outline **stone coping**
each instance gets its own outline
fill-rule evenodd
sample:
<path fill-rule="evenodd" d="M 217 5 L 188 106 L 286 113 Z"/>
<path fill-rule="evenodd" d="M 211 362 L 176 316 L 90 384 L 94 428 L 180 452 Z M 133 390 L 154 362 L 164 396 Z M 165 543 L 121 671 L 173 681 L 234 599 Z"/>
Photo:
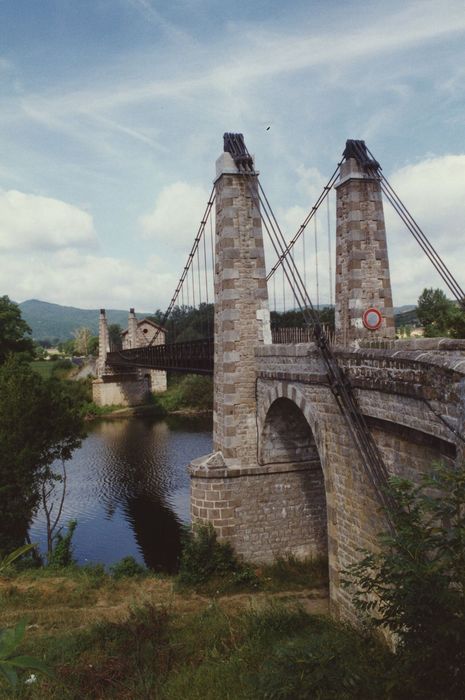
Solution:
<path fill-rule="evenodd" d="M 278 474 L 305 471 L 322 468 L 318 459 L 301 462 L 297 462 L 275 463 L 263 465 L 258 464 L 245 466 L 234 464 L 222 467 L 216 467 L 208 466 L 207 463 L 211 458 L 213 454 L 209 454 L 192 461 L 188 467 L 188 471 L 191 477 L 210 479 L 219 479 Z"/>
<path fill-rule="evenodd" d="M 446 338 L 425 338 L 427 339 L 404 340 L 392 341 L 389 346 L 380 348 L 370 347 L 349 348 L 339 347 L 334 348 L 335 355 L 343 360 L 350 360 L 363 359 L 379 361 L 404 361 L 428 365 L 432 365 L 457 372 L 465 375 L 465 340 L 457 340 Z M 301 343 L 293 345 L 277 344 L 256 346 L 255 355 L 258 361 L 261 358 L 302 358 L 319 355 L 316 343 Z"/>

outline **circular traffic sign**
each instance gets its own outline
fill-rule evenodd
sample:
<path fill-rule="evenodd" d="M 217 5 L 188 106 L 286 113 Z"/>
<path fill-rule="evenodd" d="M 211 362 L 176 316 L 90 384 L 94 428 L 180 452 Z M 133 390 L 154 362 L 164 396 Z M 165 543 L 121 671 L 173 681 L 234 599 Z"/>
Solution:
<path fill-rule="evenodd" d="M 382 323 L 382 318 L 381 314 L 379 310 L 373 307 L 366 310 L 363 314 L 362 320 L 365 327 L 366 328 L 373 331 L 379 329 Z"/>

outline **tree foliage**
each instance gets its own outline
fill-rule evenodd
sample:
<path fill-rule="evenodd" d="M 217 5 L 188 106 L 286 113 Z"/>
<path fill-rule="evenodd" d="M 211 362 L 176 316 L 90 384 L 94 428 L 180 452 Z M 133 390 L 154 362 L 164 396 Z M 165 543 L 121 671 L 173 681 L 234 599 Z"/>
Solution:
<path fill-rule="evenodd" d="M 201 303 L 197 308 L 187 305 L 175 306 L 169 318 L 165 323 L 167 335 L 167 342 L 183 342 L 201 339 L 213 335 L 214 321 L 214 304 Z M 303 313 L 296 309 L 283 312 L 271 311 L 271 328 L 304 327 Z M 321 322 L 334 330 L 334 307 L 325 307 L 318 310 L 319 317 Z M 162 310 L 157 310 L 149 319 L 162 326 L 164 317 Z"/>
<path fill-rule="evenodd" d="M 0 364 L 4 362 L 10 353 L 24 352 L 33 354 L 33 345 L 32 340 L 29 336 L 31 332 L 29 327 L 26 322 L 22 319 L 20 310 L 17 304 L 11 301 L 8 296 L 5 295 L 0 298 Z"/>
<path fill-rule="evenodd" d="M 465 338 L 465 312 L 461 309 L 452 301 L 448 299 L 441 289 L 425 288 L 419 298 L 417 305 L 417 313 L 419 321 L 424 327 L 426 337 L 442 337 Z"/>
<path fill-rule="evenodd" d="M 75 340 L 75 349 L 78 354 L 87 356 L 89 353 L 89 343 L 91 339 L 92 334 L 89 328 L 85 327 L 81 327 L 76 329 L 73 333 Z"/>
<path fill-rule="evenodd" d="M 397 662 L 392 683 L 396 690 L 392 697 L 441 699 L 465 697 L 465 469 L 448 468 L 441 465 L 436 467 L 431 475 L 423 477 L 419 486 L 398 478 L 391 480 L 392 493 L 399 507 L 391 513 L 395 528 L 394 533 L 381 536 L 379 553 L 367 553 L 360 562 L 349 569 L 348 581 L 355 586 L 354 600 L 357 607 L 375 623 L 393 633 L 397 643 Z"/>
<path fill-rule="evenodd" d="M 0 511 L 2 515 L 2 526 L 0 532 L 0 551 L 8 551 L 24 544 L 30 519 L 38 504 L 41 485 L 46 481 L 54 478 L 52 467 L 55 460 L 68 460 L 76 447 L 80 445 L 83 434 L 83 422 L 71 388 L 64 382 L 54 379 L 45 381 L 17 356 L 10 356 L 0 368 L 0 443 L 2 447 L 0 454 Z"/>

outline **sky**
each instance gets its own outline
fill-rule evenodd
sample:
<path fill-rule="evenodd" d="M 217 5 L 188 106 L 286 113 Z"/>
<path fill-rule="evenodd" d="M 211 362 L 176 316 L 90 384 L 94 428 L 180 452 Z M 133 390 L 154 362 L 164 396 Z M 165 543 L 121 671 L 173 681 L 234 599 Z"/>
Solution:
<path fill-rule="evenodd" d="M 347 138 L 364 139 L 415 218 L 464 287 L 465 179 L 465 3 L 461 0 L 323 0 L 0 0 L 0 292 L 19 302 L 32 298 L 86 308 L 130 308 L 148 311 L 166 307 L 184 265 L 211 190 L 224 131 L 242 132 L 260 173 L 260 180 L 287 237 L 291 239 L 340 159 Z M 394 301 L 395 306 L 414 303 L 425 286 L 442 287 L 440 278 L 386 203 L 385 208 Z M 322 212 L 317 222 L 320 303 L 330 301 L 327 212 Z M 316 294 L 314 226 L 306 235 L 306 274 L 311 296 Z M 334 254 L 334 195 L 330 211 L 330 232 Z M 275 262 L 267 247 L 267 266 Z"/>

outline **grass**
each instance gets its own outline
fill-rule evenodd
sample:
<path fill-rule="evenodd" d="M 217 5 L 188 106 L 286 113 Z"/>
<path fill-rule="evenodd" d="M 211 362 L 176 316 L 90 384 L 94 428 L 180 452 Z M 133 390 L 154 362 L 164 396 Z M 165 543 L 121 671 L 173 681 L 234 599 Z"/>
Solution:
<path fill-rule="evenodd" d="M 280 557 L 271 564 L 261 566 L 257 573 L 262 583 L 263 589 L 270 592 L 277 592 L 286 590 L 290 587 L 295 590 L 307 588 L 326 588 L 328 585 L 328 561 L 325 557 L 298 559 L 293 556 L 285 557 Z"/>
<path fill-rule="evenodd" d="M 26 671 L 16 691 L 0 683 L 0 698 L 56 700 L 107 699 L 136 700 L 300 700 L 376 700 L 390 697 L 387 682 L 395 661 L 390 652 L 377 641 L 327 618 L 326 584 L 327 564 L 323 559 L 300 561 L 292 557 L 253 570 L 253 580 L 240 582 L 240 593 L 211 594 L 211 581 L 206 580 L 178 589 L 175 579 L 136 569 L 127 559 L 120 563 L 118 576 L 111 576 L 102 566 L 70 567 L 61 570 L 41 569 L 10 570 L 9 575 L 0 577 L 0 627 L 10 627 L 26 617 L 29 628 L 19 652 L 44 661 L 53 673 L 52 679 L 38 674 L 36 683 L 25 686 Z M 192 538 L 187 573 L 213 555 L 227 579 L 241 569 L 238 563 L 204 528 L 199 539 Z"/>
<path fill-rule="evenodd" d="M 268 610 L 273 594 L 245 591 L 234 595 L 210 596 L 201 591 L 177 591 L 173 578 L 146 573 L 141 577 L 112 577 L 100 566 L 70 567 L 58 571 L 45 568 L 22 570 L 0 578 L 0 627 L 12 627 L 22 618 L 27 618 L 28 630 L 20 652 L 44 660 L 56 675 L 53 680 L 38 676 L 37 682 L 26 688 L 22 682 L 16 695 L 0 682 L 0 697 L 67 699 L 82 698 L 142 698 L 236 697 L 225 686 L 226 677 L 232 684 L 235 673 L 244 674 L 252 658 L 252 648 L 248 646 L 249 629 L 259 610 Z M 311 606 L 318 612 L 326 611 L 326 601 L 319 599 L 308 600 L 309 591 L 293 592 L 291 581 L 279 609 L 294 609 L 296 605 Z M 191 685 L 193 695 L 186 694 Z M 261 651 L 254 658 L 263 656 Z M 29 674 L 24 672 L 23 681 Z"/>
<path fill-rule="evenodd" d="M 367 699 L 383 697 L 376 681 L 390 662 L 390 654 L 379 645 L 348 628 L 307 612 L 296 601 L 277 601 L 267 596 L 236 596 L 215 600 L 202 597 L 174 594 L 168 580 L 151 579 L 111 581 L 102 580 L 85 605 L 82 601 L 78 616 L 71 606 L 64 612 L 67 586 L 59 599 L 54 599 L 60 587 L 53 579 L 41 578 L 38 583 L 48 582 L 50 617 L 45 618 L 32 613 L 26 640 L 21 651 L 44 660 L 54 672 L 54 679 L 39 677 L 36 683 L 27 687 L 22 683 L 15 695 L 5 686 L 0 686 L 0 697 L 33 698 L 51 700 L 79 700 L 87 698 L 186 700 L 237 700 L 257 698 L 310 698 Z M 43 586 L 35 606 L 45 603 L 46 590 Z M 110 613 L 101 604 L 111 598 L 115 609 Z M 99 613 L 98 617 L 87 614 L 90 608 Z M 77 604 L 74 596 L 70 603 Z"/>
<path fill-rule="evenodd" d="M 31 363 L 32 369 L 44 379 L 48 379 L 53 376 L 54 364 L 53 362 L 44 360 L 36 360 Z"/>

